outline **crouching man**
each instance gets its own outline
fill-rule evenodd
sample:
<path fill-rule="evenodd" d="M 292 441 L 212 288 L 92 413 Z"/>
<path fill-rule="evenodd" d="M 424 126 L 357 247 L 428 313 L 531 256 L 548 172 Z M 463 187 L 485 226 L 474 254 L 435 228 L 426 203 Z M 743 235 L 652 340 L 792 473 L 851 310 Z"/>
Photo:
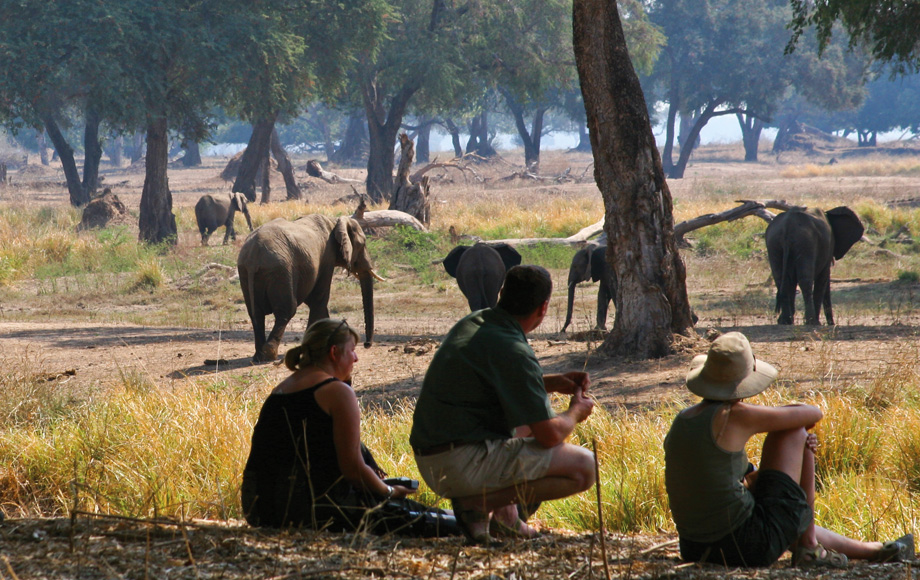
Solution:
<path fill-rule="evenodd" d="M 437 494 L 451 499 L 457 520 L 469 541 L 490 545 L 493 533 L 528 538 L 538 533 L 525 521 L 531 506 L 541 501 L 561 498 L 587 490 L 595 483 L 593 454 L 585 448 L 564 442 L 578 423 L 584 421 L 593 411 L 593 400 L 585 395 L 590 382 L 587 373 L 577 371 L 545 375 L 525 336 L 543 322 L 552 292 L 551 276 L 543 267 L 515 266 L 507 273 L 497 306 L 469 314 L 452 328 L 437 351 L 426 374 L 414 413 L 410 440 L 422 478 Z M 559 415 L 553 411 L 548 396 L 549 391 L 571 395 L 568 409 Z"/>

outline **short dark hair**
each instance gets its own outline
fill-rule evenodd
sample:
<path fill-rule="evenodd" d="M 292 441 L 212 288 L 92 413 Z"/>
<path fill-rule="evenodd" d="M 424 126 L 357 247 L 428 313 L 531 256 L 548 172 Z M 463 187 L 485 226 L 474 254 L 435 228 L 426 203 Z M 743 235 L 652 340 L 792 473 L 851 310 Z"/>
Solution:
<path fill-rule="evenodd" d="M 550 274 L 545 268 L 535 265 L 518 265 L 508 270 L 504 280 L 497 306 L 509 313 L 516 316 L 525 316 L 530 314 L 550 298 L 552 291 L 552 282 Z"/>

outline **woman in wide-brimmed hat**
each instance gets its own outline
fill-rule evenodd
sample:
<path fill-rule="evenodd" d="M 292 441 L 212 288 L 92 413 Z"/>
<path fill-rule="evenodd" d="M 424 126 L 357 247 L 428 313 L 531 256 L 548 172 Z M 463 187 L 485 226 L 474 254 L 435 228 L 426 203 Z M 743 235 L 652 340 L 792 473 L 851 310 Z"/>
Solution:
<path fill-rule="evenodd" d="M 776 379 L 777 369 L 753 356 L 749 341 L 742 333 L 730 332 L 714 340 L 708 354 L 694 357 L 686 382 L 688 389 L 704 400 L 678 413 L 664 442 L 666 486 L 672 514 L 679 534 L 681 558 L 688 561 L 705 561 L 733 566 L 768 566 L 791 548 L 793 564 L 804 567 L 817 566 L 846 567 L 849 557 L 879 562 L 899 561 L 914 558 L 913 538 L 911 534 L 887 543 L 858 541 L 814 525 L 816 435 L 807 432 L 823 417 L 821 409 L 811 405 L 765 406 L 746 403 L 742 400 L 760 393 Z M 766 433 L 759 470 L 753 470 L 744 448 L 751 435 Z"/>

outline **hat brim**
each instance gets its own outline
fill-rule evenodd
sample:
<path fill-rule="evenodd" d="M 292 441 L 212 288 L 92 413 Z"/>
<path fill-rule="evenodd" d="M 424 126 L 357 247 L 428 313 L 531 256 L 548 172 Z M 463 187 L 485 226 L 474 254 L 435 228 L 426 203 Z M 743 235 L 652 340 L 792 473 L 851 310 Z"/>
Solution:
<path fill-rule="evenodd" d="M 691 361 L 691 368 L 686 379 L 687 388 L 693 393 L 705 399 L 726 401 L 751 397 L 762 392 L 774 381 L 778 374 L 777 369 L 768 363 L 755 357 L 755 368 L 750 374 L 738 381 L 719 382 L 703 376 L 701 373 L 708 355 L 698 355 Z"/>

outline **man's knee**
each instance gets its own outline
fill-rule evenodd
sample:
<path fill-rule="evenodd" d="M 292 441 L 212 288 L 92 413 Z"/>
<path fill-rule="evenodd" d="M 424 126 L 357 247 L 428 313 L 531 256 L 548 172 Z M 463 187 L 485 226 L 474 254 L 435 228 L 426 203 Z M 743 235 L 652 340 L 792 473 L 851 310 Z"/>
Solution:
<path fill-rule="evenodd" d="M 573 481 L 574 493 L 578 493 L 591 488 L 595 482 L 595 463 L 594 454 L 589 450 L 577 445 L 565 444 L 561 451 L 564 455 L 558 465 L 557 474 Z"/>

